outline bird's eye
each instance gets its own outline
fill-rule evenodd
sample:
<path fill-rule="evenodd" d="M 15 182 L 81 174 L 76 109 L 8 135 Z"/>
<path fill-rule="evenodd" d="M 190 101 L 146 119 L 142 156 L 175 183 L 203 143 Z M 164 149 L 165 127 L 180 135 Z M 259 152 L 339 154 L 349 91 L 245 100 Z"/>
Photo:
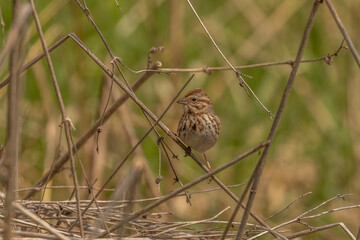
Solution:
<path fill-rule="evenodd" d="M 190 99 L 194 102 L 196 102 L 197 99 L 194 97 Z"/>

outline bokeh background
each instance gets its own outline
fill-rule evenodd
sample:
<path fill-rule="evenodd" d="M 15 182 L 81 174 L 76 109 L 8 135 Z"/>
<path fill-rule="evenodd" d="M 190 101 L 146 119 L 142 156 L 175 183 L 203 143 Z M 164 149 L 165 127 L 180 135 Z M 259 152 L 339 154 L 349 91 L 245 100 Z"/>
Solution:
<path fill-rule="evenodd" d="M 339 206 L 360 204 L 360 72 L 350 51 L 342 49 L 330 65 L 322 61 L 301 64 L 299 71 L 265 167 L 253 210 L 265 218 L 286 207 L 289 203 L 305 193 L 312 192 L 276 217 L 267 222 L 271 225 L 275 225 L 295 217 L 337 194 L 354 193 L 345 200 L 336 200 L 321 209 L 328 210 Z M 112 1 L 86 1 L 91 14 L 113 52 L 132 70 L 146 69 L 148 50 L 154 46 L 162 46 L 166 49 L 152 58 L 161 62 L 164 68 L 193 68 L 226 66 L 185 1 L 141 0 L 137 1 L 119 1 L 120 8 Z M 238 66 L 258 63 L 294 60 L 314 1 L 307 0 L 244 1 L 230 0 L 226 1 L 193 1 L 194 6 L 213 37 L 233 65 Z M 23 99 L 21 103 L 21 149 L 19 167 L 19 189 L 29 188 L 49 169 L 58 148 L 61 116 L 45 60 L 41 60 L 24 74 Z M 267 138 L 272 121 L 256 101 L 246 95 L 232 71 L 212 71 L 210 75 L 198 72 L 186 90 L 201 87 L 208 93 L 222 122 L 221 134 L 218 143 L 207 155 L 214 168 L 229 161 Z M 76 128 L 73 134 L 75 141 L 89 128 L 103 110 L 108 91 L 107 79 L 101 70 L 72 40 L 68 40 L 51 53 L 67 112 Z M 90 181 L 99 187 L 132 146 L 131 139 L 139 139 L 150 126 L 135 103 L 128 101 L 106 123 L 100 136 L 100 154 L 96 153 L 95 136 L 78 152 Z M 73 31 L 85 45 L 110 68 L 110 57 L 99 36 L 75 2 L 76 1 L 35 1 L 48 46 Z M 140 152 L 133 155 L 109 185 L 109 189 L 116 187 L 128 172 L 137 157 L 145 159 L 148 167 L 143 176 L 136 199 L 165 194 L 180 186 L 172 183 L 174 176 L 163 152 L 161 171 L 163 179 L 159 187 L 153 182 L 158 174 L 159 151 L 156 134 L 150 134 L 141 145 Z M 241 70 L 252 78 L 244 78 L 264 104 L 275 114 L 291 69 L 289 64 Z M 173 212 L 176 219 L 196 220 L 210 217 L 227 206 L 235 207 L 234 201 L 219 190 L 211 192 L 192 195 L 192 207 L 187 204 L 184 197 L 176 198 L 159 207 L 157 211 L 165 210 Z M 189 77 L 189 73 L 155 74 L 135 93 L 158 117 Z M 340 47 L 343 38 L 325 3 L 320 6 L 303 59 L 319 58 L 334 52 Z M 340 17 L 357 49 L 360 49 L 360 2 L 356 0 L 333 1 Z M 161 135 L 180 160 L 173 160 L 178 176 L 184 184 L 204 173 L 190 158 L 184 158 L 184 152 L 160 130 Z M 218 175 L 221 181 L 228 185 L 245 183 L 249 178 L 260 156 L 256 154 Z M 355 235 L 360 223 L 360 209 L 355 209 L 324 216 L 308 222 L 312 227 L 343 221 Z M 32 18 L 26 34 L 26 62 L 42 52 L 41 45 Z M 0 144 L 5 144 L 7 105 L 7 86 L 0 90 Z M 182 111 L 182 107 L 174 104 L 162 120 L 175 133 Z M 70 169 L 68 165 L 49 183 L 54 186 L 73 186 Z M 0 2 L 5 25 L 4 32 L 0 34 L 2 43 L 11 26 L 11 1 Z M 45 193 L 46 200 L 67 200 L 72 192 L 68 189 L 56 189 Z M 305 239 L 340 239 L 345 237 L 341 230 L 333 229 Z M 191 192 L 217 187 L 215 183 L 204 182 L 192 188 Z M 129 82 L 133 83 L 142 75 L 123 69 Z M 1 81 L 9 74 L 6 63 L 0 70 Z M 111 101 L 123 92 L 115 85 Z M 63 135 L 59 153 L 67 152 Z M 78 165 L 79 182 L 85 186 L 84 177 Z M 232 212 L 227 211 L 220 219 L 227 220 Z M 244 188 L 238 187 L 232 190 L 239 195 Z M 89 197 L 85 189 L 82 193 L 83 200 Z M 102 198 L 107 199 L 112 192 L 107 192 Z M 27 193 L 21 190 L 20 197 Z"/>

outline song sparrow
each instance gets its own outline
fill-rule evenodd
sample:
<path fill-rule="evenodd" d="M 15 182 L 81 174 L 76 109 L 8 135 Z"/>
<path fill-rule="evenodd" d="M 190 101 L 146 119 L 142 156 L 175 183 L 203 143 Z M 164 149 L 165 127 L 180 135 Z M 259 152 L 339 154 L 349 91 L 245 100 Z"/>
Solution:
<path fill-rule="evenodd" d="M 183 105 L 184 112 L 179 122 L 178 127 L 177 133 L 181 140 L 191 148 L 189 150 L 193 149 L 200 153 L 204 154 L 205 160 L 210 170 L 212 169 L 206 157 L 205 152 L 209 149 L 214 146 L 217 141 L 219 135 L 220 127 L 220 121 L 219 116 L 215 115 L 213 106 L 211 101 L 207 94 L 201 89 L 197 88 L 186 93 L 184 97 L 176 102 Z"/>

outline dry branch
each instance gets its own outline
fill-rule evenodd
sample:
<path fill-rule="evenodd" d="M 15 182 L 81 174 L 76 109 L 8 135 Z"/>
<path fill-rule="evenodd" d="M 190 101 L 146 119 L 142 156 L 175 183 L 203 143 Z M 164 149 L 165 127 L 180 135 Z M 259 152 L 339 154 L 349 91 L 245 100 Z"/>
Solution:
<path fill-rule="evenodd" d="M 78 181 L 76 172 L 75 168 L 75 164 L 73 148 L 71 138 L 71 128 L 72 126 L 71 119 L 67 116 L 61 93 L 55 73 L 53 65 L 47 45 L 45 41 L 44 35 L 41 26 L 39 18 L 36 10 L 35 5 L 33 0 L 29 0 L 31 6 L 34 19 L 38 32 L 41 42 L 42 46 L 47 62 L 51 77 L 54 87 L 61 112 L 62 119 L 62 123 L 65 129 L 65 133 L 67 145 L 68 150 L 70 154 L 69 155 L 71 164 L 71 168 L 75 189 L 75 196 L 77 200 L 78 204 L 77 204 L 80 224 L 80 228 L 81 236 L 84 237 L 83 227 L 82 220 L 80 212 L 80 206 L 79 204 L 80 198 L 78 186 Z"/>
<path fill-rule="evenodd" d="M 228 71 L 233 69 L 230 67 L 212 67 L 206 66 L 199 68 L 164 68 L 159 66 L 154 70 L 153 64 L 148 68 L 135 71 L 126 66 L 122 60 L 120 63 L 127 69 L 132 72 L 137 74 L 149 72 L 156 73 L 164 73 L 168 74 L 183 73 L 201 73 L 210 74 L 214 71 Z M 252 64 L 240 66 L 234 66 L 234 68 L 238 70 L 269 67 L 285 65 L 293 66 L 295 60 L 285 60 L 287 61 L 272 62 L 268 62 Z M 341 50 L 348 49 L 342 43 L 337 50 L 324 56 L 316 58 L 304 60 L 301 60 L 301 63 L 310 63 L 322 61 L 329 65 L 333 62 L 333 57 L 337 57 Z M 77 42 L 73 39 L 74 35 L 75 37 L 74 32 L 63 37 L 56 42 L 52 45 L 48 47 L 49 52 L 51 52 L 57 48 L 69 38 Z M 21 73 L 25 72 L 28 69 L 44 57 L 46 53 L 43 53 L 38 55 L 24 65 L 21 69 Z M 0 84 L 0 89 L 7 85 L 9 81 L 9 77 L 6 77 Z"/>
<path fill-rule="evenodd" d="M 332 0 L 325 0 L 325 1 L 339 28 L 343 36 L 346 40 L 353 55 L 357 64 L 359 64 L 358 65 L 360 69 L 360 58 L 359 54 L 354 45 L 342 22 L 339 16 L 338 15 L 336 10 L 331 1 Z"/>
<path fill-rule="evenodd" d="M 288 239 L 292 239 L 300 237 L 317 232 L 322 231 L 339 226 L 341 227 L 344 232 L 348 235 L 350 239 L 355 240 L 355 238 L 346 226 L 342 223 L 332 223 L 334 224 L 330 224 L 318 227 L 313 227 L 307 230 L 302 231 L 292 234 L 288 236 L 287 235 Z"/>
<path fill-rule="evenodd" d="M 236 239 L 241 239 L 244 233 L 244 231 L 249 214 L 253 204 L 258 186 L 270 147 L 279 126 L 280 120 L 284 109 L 291 91 L 300 63 L 303 54 L 312 28 L 315 16 L 321 2 L 320 0 L 315 0 L 302 39 L 296 58 L 285 89 L 274 121 L 269 134 L 268 139 L 271 143 L 267 146 L 266 146 L 263 152 L 253 173 L 254 174 L 254 178 L 250 192 L 246 208 L 243 215 Z M 246 194 L 245 190 L 242 195 Z M 249 181 L 249 185 L 252 183 Z"/>

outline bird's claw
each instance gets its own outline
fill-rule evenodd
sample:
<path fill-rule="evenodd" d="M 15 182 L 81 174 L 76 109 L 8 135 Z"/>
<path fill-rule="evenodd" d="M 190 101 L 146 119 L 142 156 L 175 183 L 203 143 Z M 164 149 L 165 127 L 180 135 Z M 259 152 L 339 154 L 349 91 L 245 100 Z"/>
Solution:
<path fill-rule="evenodd" d="M 191 150 L 191 147 L 188 146 L 185 151 L 185 153 L 184 157 L 190 156 L 192 148 Z"/>

